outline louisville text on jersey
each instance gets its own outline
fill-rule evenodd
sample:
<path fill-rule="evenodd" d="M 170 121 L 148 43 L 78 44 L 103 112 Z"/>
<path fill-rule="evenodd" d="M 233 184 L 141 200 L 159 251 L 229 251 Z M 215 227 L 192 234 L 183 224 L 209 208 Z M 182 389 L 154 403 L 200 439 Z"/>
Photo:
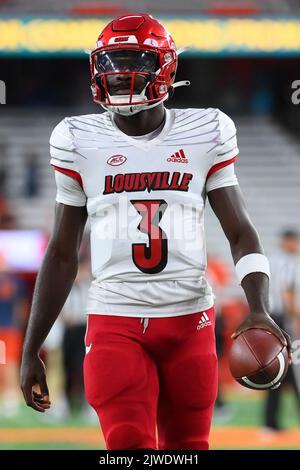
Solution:
<path fill-rule="evenodd" d="M 133 173 L 110 175 L 105 176 L 105 189 L 103 194 L 120 193 L 125 192 L 146 191 L 169 190 L 188 191 L 190 181 L 192 180 L 193 174 L 187 173 L 173 172 L 171 175 L 170 172 L 148 172 L 144 173 Z"/>

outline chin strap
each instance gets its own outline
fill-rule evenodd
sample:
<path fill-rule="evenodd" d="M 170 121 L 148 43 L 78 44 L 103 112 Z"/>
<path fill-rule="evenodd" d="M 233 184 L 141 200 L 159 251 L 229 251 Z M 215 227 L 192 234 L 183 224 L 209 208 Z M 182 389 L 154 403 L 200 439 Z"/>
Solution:
<path fill-rule="evenodd" d="M 172 86 L 173 90 L 174 89 L 178 87 L 184 86 L 188 86 L 192 83 L 188 80 L 181 80 L 183 81 L 175 82 Z M 182 47 L 177 50 L 177 56 L 178 56 L 183 53 L 190 49 L 190 47 Z"/>
<path fill-rule="evenodd" d="M 187 46 L 183 47 L 182 47 L 177 50 L 177 56 L 178 56 L 183 53 L 191 49 L 191 47 Z"/>
<path fill-rule="evenodd" d="M 133 102 L 131 105 L 119 106 L 105 105 L 103 104 L 101 105 L 104 109 L 121 115 L 128 116 L 136 114 L 144 110 L 147 110 L 155 107 L 167 100 L 169 97 L 169 93 L 167 93 L 162 99 L 154 103 L 148 105 L 145 103 L 146 104 L 135 105 Z M 186 80 L 185 80 L 174 83 L 171 88 L 175 89 L 176 88 L 182 86 L 188 86 L 190 85 L 190 81 Z"/>
<path fill-rule="evenodd" d="M 101 105 L 104 109 L 121 115 L 128 116 L 136 114 L 144 110 L 147 110 L 155 107 L 167 100 L 169 98 L 169 94 L 167 93 L 165 97 L 162 99 L 154 103 L 146 105 L 148 103 L 136 105 L 134 103 L 131 105 L 121 106 L 117 106 L 107 105 L 101 104 Z"/>
<path fill-rule="evenodd" d="M 172 86 L 174 89 L 181 86 L 188 86 L 192 83 L 188 80 L 182 80 L 184 81 L 175 82 Z"/>

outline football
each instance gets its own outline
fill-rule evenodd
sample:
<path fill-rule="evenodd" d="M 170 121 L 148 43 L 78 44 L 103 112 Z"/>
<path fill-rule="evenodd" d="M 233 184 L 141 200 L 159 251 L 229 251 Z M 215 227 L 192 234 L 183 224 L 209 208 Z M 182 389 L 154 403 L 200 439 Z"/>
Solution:
<path fill-rule="evenodd" d="M 229 355 L 229 368 L 234 378 L 242 385 L 248 388 L 259 390 L 274 389 L 279 387 L 287 372 L 289 363 L 288 356 L 288 350 L 275 335 L 265 330 L 257 328 L 253 328 L 242 333 L 234 340 Z"/>

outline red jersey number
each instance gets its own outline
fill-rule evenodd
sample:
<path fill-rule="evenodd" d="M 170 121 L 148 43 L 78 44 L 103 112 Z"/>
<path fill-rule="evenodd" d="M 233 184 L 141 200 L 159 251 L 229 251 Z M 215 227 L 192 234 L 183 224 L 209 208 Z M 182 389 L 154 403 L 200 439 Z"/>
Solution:
<path fill-rule="evenodd" d="M 162 217 L 166 209 L 167 205 L 166 201 L 162 200 L 131 200 L 131 202 L 137 211 L 143 218 L 137 228 L 142 232 L 148 234 L 149 240 L 148 244 L 146 243 L 134 243 L 132 246 L 132 255 L 133 261 L 139 270 L 145 273 L 155 274 L 161 272 L 165 267 L 167 263 L 168 249 L 168 242 L 166 234 L 159 226 Z"/>

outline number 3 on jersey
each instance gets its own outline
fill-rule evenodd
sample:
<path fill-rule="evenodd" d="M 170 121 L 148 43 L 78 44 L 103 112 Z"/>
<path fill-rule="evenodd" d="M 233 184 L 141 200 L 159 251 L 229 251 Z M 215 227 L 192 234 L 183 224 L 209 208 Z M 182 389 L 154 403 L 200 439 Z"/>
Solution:
<path fill-rule="evenodd" d="M 142 232 L 148 234 L 149 240 L 148 246 L 146 243 L 134 243 L 132 246 L 132 255 L 133 261 L 139 270 L 145 273 L 155 274 L 161 272 L 165 267 L 167 263 L 168 251 L 168 242 L 166 234 L 159 225 L 162 217 L 166 209 L 167 205 L 166 201 L 162 200 L 132 200 L 130 201 L 142 218 L 137 228 Z"/>

